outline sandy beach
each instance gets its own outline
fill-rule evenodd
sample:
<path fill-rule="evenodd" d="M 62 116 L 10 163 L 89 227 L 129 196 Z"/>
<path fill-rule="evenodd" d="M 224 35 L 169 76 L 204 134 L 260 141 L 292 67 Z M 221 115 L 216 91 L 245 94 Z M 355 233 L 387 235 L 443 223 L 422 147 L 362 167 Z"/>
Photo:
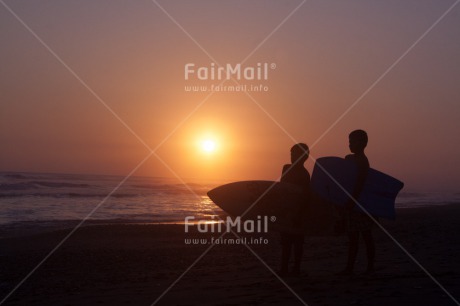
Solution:
<path fill-rule="evenodd" d="M 90 224 L 79 229 L 53 254 L 5 301 L 3 305 L 150 305 L 156 301 L 158 305 L 302 305 L 302 301 L 309 305 L 455 305 L 454 301 L 384 233 L 376 227 L 374 231 L 377 248 L 376 273 L 372 275 L 363 274 L 365 267 L 364 247 L 361 243 L 355 276 L 346 277 L 334 275 L 344 267 L 346 256 L 346 237 L 308 237 L 305 242 L 305 251 L 302 267 L 304 274 L 299 277 L 284 277 L 282 283 L 261 261 L 274 270 L 278 270 L 280 250 L 278 233 L 242 235 L 247 238 L 267 239 L 268 244 L 248 245 L 256 254 L 243 245 L 215 245 L 200 257 L 210 245 L 185 244 L 185 239 L 209 239 L 218 237 L 217 233 L 200 234 L 194 227 L 186 234 L 183 225 L 128 224 L 108 225 Z M 397 221 L 381 221 L 384 227 L 455 299 L 460 300 L 460 234 L 460 204 L 399 210 Z M 29 224 L 15 227 L 2 227 L 0 231 L 0 295 L 2 299 L 70 232 L 71 228 L 46 228 L 38 230 Z M 235 238 L 230 232 L 223 238 Z M 189 268 L 198 259 L 197 263 Z"/>

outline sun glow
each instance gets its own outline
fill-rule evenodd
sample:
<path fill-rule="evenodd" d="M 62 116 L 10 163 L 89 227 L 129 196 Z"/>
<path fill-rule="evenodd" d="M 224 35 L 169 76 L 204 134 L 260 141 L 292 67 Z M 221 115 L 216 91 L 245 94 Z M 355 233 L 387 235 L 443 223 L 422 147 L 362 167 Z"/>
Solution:
<path fill-rule="evenodd" d="M 201 150 L 209 154 L 215 152 L 217 148 L 217 144 L 215 140 L 210 139 L 206 139 L 201 142 Z"/>

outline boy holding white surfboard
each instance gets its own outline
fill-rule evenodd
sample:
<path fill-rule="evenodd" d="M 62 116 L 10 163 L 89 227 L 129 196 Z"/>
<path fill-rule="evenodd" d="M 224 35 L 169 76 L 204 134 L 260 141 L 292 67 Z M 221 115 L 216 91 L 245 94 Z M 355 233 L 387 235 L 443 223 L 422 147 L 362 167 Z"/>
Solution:
<path fill-rule="evenodd" d="M 305 169 L 304 164 L 309 156 L 309 149 L 307 145 L 303 143 L 298 143 L 291 148 L 291 164 L 283 165 L 281 182 L 293 184 L 300 186 L 304 192 L 305 198 L 305 202 L 302 206 L 300 212 L 292 212 L 292 226 L 295 232 L 281 232 L 281 240 L 282 250 L 280 275 L 285 277 L 288 273 L 288 265 L 291 254 L 291 250 L 294 249 L 294 266 L 292 272 L 293 276 L 298 276 L 300 273 L 300 268 L 303 251 L 304 235 L 302 232 L 302 228 L 304 220 L 304 215 L 307 208 L 310 183 L 310 173 Z"/>

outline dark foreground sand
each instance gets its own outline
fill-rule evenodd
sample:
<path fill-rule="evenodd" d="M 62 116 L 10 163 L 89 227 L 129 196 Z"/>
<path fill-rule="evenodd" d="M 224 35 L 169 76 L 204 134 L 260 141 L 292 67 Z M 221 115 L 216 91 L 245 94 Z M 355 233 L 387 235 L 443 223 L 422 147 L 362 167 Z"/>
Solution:
<path fill-rule="evenodd" d="M 362 244 L 355 277 L 342 277 L 334 275 L 344 266 L 346 250 L 346 240 L 344 236 L 306 238 L 303 268 L 308 275 L 284 278 L 285 285 L 244 245 L 215 245 L 158 301 L 158 305 L 303 305 L 295 293 L 308 305 L 457 305 L 454 301 L 424 272 L 381 230 L 375 229 L 377 248 L 376 274 L 370 276 L 362 274 L 365 267 L 364 248 Z M 8 298 L 3 305 L 150 305 L 157 300 L 206 249 L 209 245 L 188 245 L 183 242 L 185 238 L 209 238 L 218 234 L 184 233 L 183 225 L 92 225 L 81 228 L 67 241 Z M 414 256 L 453 297 L 460 301 L 460 204 L 431 208 L 409 209 L 398 211 L 398 221 L 382 221 L 382 225 Z M 49 230 L 36 233 L 34 228 L 24 226 L 0 229 L 0 299 L 4 298 L 62 239 L 71 229 Z M 269 241 L 268 245 L 250 245 L 259 257 L 273 269 L 277 271 L 280 251 L 278 234 L 274 232 L 263 235 Z"/>

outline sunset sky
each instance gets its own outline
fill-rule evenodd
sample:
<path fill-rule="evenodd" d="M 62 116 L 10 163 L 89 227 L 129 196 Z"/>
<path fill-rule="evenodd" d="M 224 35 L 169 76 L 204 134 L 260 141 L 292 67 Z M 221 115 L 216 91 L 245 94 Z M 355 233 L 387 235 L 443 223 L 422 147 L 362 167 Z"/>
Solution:
<path fill-rule="evenodd" d="M 180 1 L 56 1 L 6 1 L 0 4 L 0 143 L 0 171 L 113 174 L 126 175 L 149 154 L 149 148 L 156 153 L 137 169 L 135 175 L 228 180 L 257 179 L 277 179 L 284 163 L 289 163 L 289 150 L 295 141 L 309 143 L 312 157 L 348 155 L 348 133 L 355 129 L 365 129 L 369 135 L 367 153 L 372 167 L 405 181 L 407 190 L 458 190 L 460 177 L 460 3 L 449 11 L 455 0 L 381 1 Z M 194 63 L 196 68 L 242 63 L 242 67 L 256 67 L 258 63 L 269 63 L 268 80 L 239 80 L 242 85 L 264 86 L 268 92 L 187 92 L 185 86 L 208 86 L 220 84 L 218 80 L 185 79 L 184 68 L 187 63 Z M 311 172 L 314 163 L 310 159 L 306 165 Z M 231 79 L 223 85 L 237 85 Z M 208 151 L 202 147 L 206 140 Z"/>

